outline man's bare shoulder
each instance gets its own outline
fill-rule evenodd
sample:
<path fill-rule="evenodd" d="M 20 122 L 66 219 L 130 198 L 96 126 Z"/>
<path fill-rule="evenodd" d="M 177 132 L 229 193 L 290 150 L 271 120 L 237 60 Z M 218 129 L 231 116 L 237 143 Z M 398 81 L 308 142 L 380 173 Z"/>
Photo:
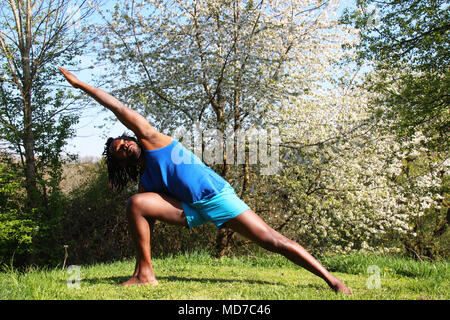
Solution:
<path fill-rule="evenodd" d="M 145 150 L 153 150 L 162 148 L 172 143 L 173 139 L 173 138 L 169 136 L 159 132 L 156 132 L 150 136 L 141 138 L 140 137 L 139 141 L 144 149 Z"/>

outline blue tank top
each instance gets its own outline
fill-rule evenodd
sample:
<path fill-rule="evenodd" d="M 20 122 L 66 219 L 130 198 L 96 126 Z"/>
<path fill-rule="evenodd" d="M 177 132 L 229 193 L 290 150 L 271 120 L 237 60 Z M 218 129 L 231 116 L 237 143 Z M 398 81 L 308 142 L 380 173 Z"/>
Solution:
<path fill-rule="evenodd" d="M 144 151 L 145 161 L 145 170 L 140 177 L 141 184 L 147 192 L 156 192 L 169 194 L 179 200 L 188 203 L 194 203 L 200 200 L 211 198 L 218 193 L 229 183 L 207 166 L 194 154 L 177 141 L 173 140 L 169 145 L 159 149 Z"/>

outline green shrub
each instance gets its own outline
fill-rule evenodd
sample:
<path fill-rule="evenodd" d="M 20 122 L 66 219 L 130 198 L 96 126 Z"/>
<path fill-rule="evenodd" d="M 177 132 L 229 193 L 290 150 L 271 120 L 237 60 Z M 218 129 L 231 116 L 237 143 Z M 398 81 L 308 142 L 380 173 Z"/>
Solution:
<path fill-rule="evenodd" d="M 25 254 L 31 252 L 31 245 L 34 237 L 39 228 L 35 221 L 32 219 L 32 215 L 25 212 L 20 200 L 21 194 L 20 178 L 18 174 L 7 169 L 9 168 L 0 162 L 0 263 L 10 263 L 15 256 L 18 260 Z"/>

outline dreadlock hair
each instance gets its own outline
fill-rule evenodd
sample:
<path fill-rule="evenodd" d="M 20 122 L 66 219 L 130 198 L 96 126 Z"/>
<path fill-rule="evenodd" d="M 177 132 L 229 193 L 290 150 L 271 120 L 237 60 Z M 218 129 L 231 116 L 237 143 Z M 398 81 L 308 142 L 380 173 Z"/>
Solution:
<path fill-rule="evenodd" d="M 130 181 L 137 182 L 137 179 L 140 172 L 139 166 L 129 166 L 121 167 L 118 160 L 115 159 L 110 153 L 110 147 L 113 141 L 117 139 L 129 140 L 133 141 L 137 143 L 140 148 L 141 146 L 137 139 L 128 135 L 124 132 L 122 135 L 116 138 L 109 137 L 105 145 L 103 155 L 105 156 L 108 172 L 108 183 L 109 187 L 115 191 L 119 192 L 123 190 Z"/>

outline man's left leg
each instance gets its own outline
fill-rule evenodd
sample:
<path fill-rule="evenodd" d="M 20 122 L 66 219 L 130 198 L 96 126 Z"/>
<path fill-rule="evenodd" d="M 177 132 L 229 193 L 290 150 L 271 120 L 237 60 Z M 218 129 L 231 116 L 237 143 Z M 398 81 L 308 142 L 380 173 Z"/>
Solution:
<path fill-rule="evenodd" d="M 256 213 L 251 210 L 247 210 L 238 216 L 225 223 L 226 226 L 239 233 L 245 237 L 255 242 L 267 250 L 281 254 L 293 262 L 325 280 L 330 287 L 335 291 L 344 293 L 351 294 L 351 290 L 343 284 L 340 280 L 333 276 L 310 254 L 301 246 L 297 243 L 287 238 L 267 225 Z"/>

